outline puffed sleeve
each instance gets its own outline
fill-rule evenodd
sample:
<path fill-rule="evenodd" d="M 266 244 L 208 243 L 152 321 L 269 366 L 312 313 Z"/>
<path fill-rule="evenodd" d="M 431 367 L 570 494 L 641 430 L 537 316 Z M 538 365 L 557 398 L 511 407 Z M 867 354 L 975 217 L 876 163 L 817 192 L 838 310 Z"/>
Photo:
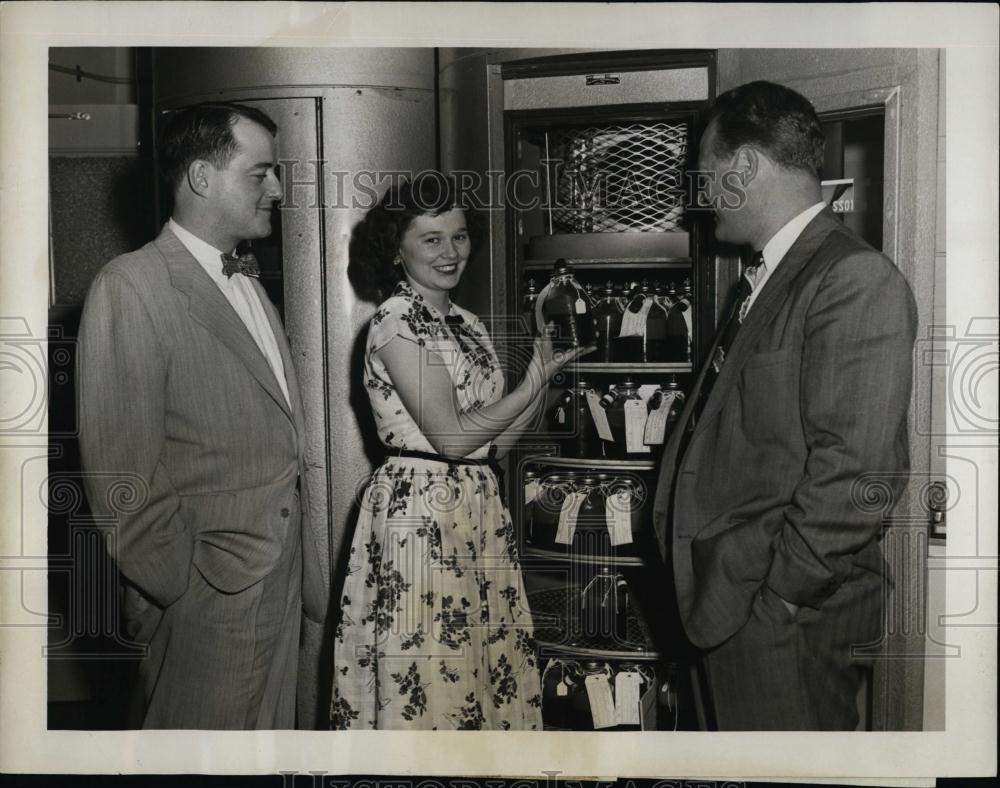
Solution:
<path fill-rule="evenodd" d="M 440 323 L 422 314 L 420 307 L 408 299 L 400 297 L 391 297 L 380 306 L 370 321 L 367 348 L 370 355 L 384 347 L 394 338 L 399 338 L 442 355 L 447 354 L 452 348 L 452 344 Z"/>

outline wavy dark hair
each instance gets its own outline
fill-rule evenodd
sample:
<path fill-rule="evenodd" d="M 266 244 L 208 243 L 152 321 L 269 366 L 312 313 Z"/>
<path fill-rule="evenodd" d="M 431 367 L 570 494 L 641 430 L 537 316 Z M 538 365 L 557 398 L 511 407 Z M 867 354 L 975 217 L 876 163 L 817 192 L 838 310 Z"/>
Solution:
<path fill-rule="evenodd" d="M 722 93 L 708 110 L 704 119 L 704 128 L 712 121 L 716 121 L 715 153 L 731 154 L 741 146 L 748 144 L 761 148 L 777 163 L 785 167 L 803 170 L 820 178 L 824 162 L 825 135 L 813 105 L 804 96 L 785 86 L 765 81 L 755 81 L 737 87 Z"/>
<path fill-rule="evenodd" d="M 161 176 L 172 192 L 181 184 L 191 163 L 199 159 L 208 161 L 218 168 L 225 168 L 236 153 L 237 145 L 231 129 L 242 117 L 260 125 L 274 137 L 277 133 L 278 126 L 267 114 L 255 107 L 227 102 L 205 102 L 172 112 L 166 122 L 160 139 L 158 153 Z"/>
<path fill-rule="evenodd" d="M 393 265 L 404 234 L 415 218 L 426 215 L 437 216 L 457 208 L 464 211 L 471 245 L 470 260 L 476 254 L 485 235 L 485 222 L 474 206 L 472 195 L 462 190 L 454 176 L 430 170 L 418 173 L 412 180 L 405 180 L 387 191 L 377 205 L 371 208 L 354 230 L 350 244 L 348 274 L 352 285 L 361 297 L 378 303 L 389 297 L 398 282 L 405 277 L 402 266 Z"/>

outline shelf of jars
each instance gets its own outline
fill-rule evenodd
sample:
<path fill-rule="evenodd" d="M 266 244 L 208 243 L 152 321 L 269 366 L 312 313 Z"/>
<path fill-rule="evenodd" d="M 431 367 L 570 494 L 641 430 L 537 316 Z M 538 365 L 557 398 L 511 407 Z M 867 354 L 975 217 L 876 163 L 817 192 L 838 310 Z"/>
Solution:
<path fill-rule="evenodd" d="M 575 269 L 598 269 L 605 272 L 610 269 L 619 270 L 661 270 L 665 271 L 684 270 L 690 270 L 692 263 L 691 257 L 629 257 L 625 258 L 573 258 L 571 262 Z M 529 271 L 543 271 L 551 268 L 552 260 L 525 260 L 522 265 L 523 269 Z"/>
<path fill-rule="evenodd" d="M 539 465 L 558 467 L 589 469 L 598 474 L 602 468 L 613 470 L 653 470 L 657 463 L 653 460 L 610 459 L 603 457 L 588 457 L 566 456 L 547 454 L 549 455 L 531 455 L 525 458 L 523 462 Z"/>
<path fill-rule="evenodd" d="M 642 611 L 632 599 L 622 599 L 630 593 L 620 574 L 602 574 L 598 571 L 586 583 L 529 591 L 528 598 L 534 624 L 534 636 L 542 658 L 563 654 L 602 659 L 656 660 L 663 656 L 654 647 L 651 634 Z"/>
<path fill-rule="evenodd" d="M 541 560 L 561 562 L 571 561 L 593 566 L 610 564 L 614 566 L 637 567 L 644 565 L 644 559 L 636 556 L 618 556 L 611 558 L 601 558 L 575 555 L 567 551 L 558 551 L 527 547 L 522 551 L 522 555 Z"/>
<path fill-rule="evenodd" d="M 694 304 L 691 274 L 681 278 L 650 278 L 648 271 L 640 280 L 621 270 L 611 271 L 608 266 L 579 271 L 564 258 L 552 262 L 549 281 L 544 284 L 529 275 L 525 281 L 521 309 L 522 319 L 529 335 L 534 335 L 545 326 L 554 331 L 553 342 L 564 347 L 594 346 L 595 350 L 577 360 L 574 365 L 581 370 L 682 373 L 691 372 Z"/>
<path fill-rule="evenodd" d="M 542 709 L 544 729 L 548 731 L 614 730 L 637 730 L 662 731 L 679 730 L 683 719 L 684 728 L 690 728 L 690 714 L 681 715 L 681 706 L 689 699 L 680 690 L 685 681 L 685 668 L 677 663 L 656 664 L 636 658 L 607 662 L 597 658 L 578 658 L 572 655 L 559 655 L 545 660 L 542 675 Z"/>
<path fill-rule="evenodd" d="M 578 361 L 571 367 L 578 372 L 589 372 L 647 374 L 665 373 L 676 374 L 686 374 L 692 372 L 693 368 L 691 363 L 642 363 L 594 362 Z"/>

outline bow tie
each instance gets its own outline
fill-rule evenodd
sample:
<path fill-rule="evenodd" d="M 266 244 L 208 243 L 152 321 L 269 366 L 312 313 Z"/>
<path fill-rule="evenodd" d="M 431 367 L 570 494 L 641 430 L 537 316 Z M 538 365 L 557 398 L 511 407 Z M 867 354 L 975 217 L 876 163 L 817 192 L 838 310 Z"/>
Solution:
<path fill-rule="evenodd" d="M 464 318 L 460 315 L 448 315 L 444 317 L 445 323 L 449 326 L 459 326 L 464 325 Z"/>
<path fill-rule="evenodd" d="M 234 274 L 242 274 L 249 277 L 258 278 L 260 273 L 257 259 L 251 251 L 246 254 L 237 256 L 224 253 L 221 256 L 223 264 L 223 274 L 229 278 Z"/>

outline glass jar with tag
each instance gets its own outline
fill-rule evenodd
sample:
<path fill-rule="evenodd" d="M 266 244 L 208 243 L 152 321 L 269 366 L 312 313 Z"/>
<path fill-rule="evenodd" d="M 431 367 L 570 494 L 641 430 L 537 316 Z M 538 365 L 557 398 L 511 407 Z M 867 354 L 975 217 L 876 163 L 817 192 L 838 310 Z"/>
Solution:
<path fill-rule="evenodd" d="M 675 375 L 672 375 L 666 384 L 661 384 L 648 400 L 647 407 L 648 413 L 644 430 L 644 441 L 647 446 L 660 446 L 666 443 L 680 416 L 684 406 L 685 396 L 680 388 Z"/>
<path fill-rule="evenodd" d="M 690 279 L 686 279 L 683 291 L 675 297 L 668 313 L 666 335 L 666 361 L 677 363 L 691 362 L 691 344 L 693 324 L 692 293 Z"/>
<path fill-rule="evenodd" d="M 616 716 L 619 723 L 616 730 L 656 730 L 656 702 L 649 703 L 647 708 L 643 709 L 643 699 L 649 689 L 656 685 L 655 674 L 650 668 L 635 662 L 620 662 L 614 670 L 613 677 L 613 684 L 615 691 Z M 624 696 L 627 692 L 631 696 L 628 702 Z M 632 684 L 631 689 L 626 685 Z M 646 719 L 642 720 L 645 713 Z"/>
<path fill-rule="evenodd" d="M 563 507 L 569 494 L 576 492 L 576 474 L 569 472 L 547 474 L 540 478 L 538 495 L 533 506 L 532 524 L 533 530 L 532 545 L 540 549 L 563 550 L 564 546 L 556 542 Z"/>
<path fill-rule="evenodd" d="M 652 290 L 652 302 L 647 317 L 644 349 L 642 361 L 653 363 L 661 363 L 667 361 L 667 324 L 669 307 L 664 303 L 664 295 L 662 287 L 658 283 L 654 283 Z"/>
<path fill-rule="evenodd" d="M 648 282 L 644 281 L 633 295 L 623 313 L 621 328 L 615 350 L 616 357 L 620 356 L 622 361 L 633 363 L 645 363 L 653 361 L 666 336 L 666 326 L 667 312 L 658 302 Z M 652 347 L 649 340 L 653 341 Z"/>
<path fill-rule="evenodd" d="M 667 396 L 672 397 L 672 401 L 665 431 L 665 440 L 668 439 L 674 428 L 679 420 L 685 404 L 686 398 L 684 393 L 680 388 L 676 375 L 671 375 L 665 390 L 661 385 L 659 391 L 662 396 Z"/>
<path fill-rule="evenodd" d="M 628 425 L 626 420 L 637 416 L 627 416 L 627 402 L 637 402 L 641 404 L 642 399 L 639 394 L 637 385 L 632 378 L 626 378 L 601 398 L 600 404 L 605 409 L 613 440 L 604 442 L 604 453 L 606 457 L 616 459 L 645 458 L 649 452 L 641 451 L 628 452 L 629 447 L 626 432 Z"/>
<path fill-rule="evenodd" d="M 612 282 L 608 281 L 603 289 L 594 309 L 594 314 L 598 331 L 597 348 L 593 353 L 588 355 L 587 360 L 602 363 L 610 363 L 616 360 L 613 349 L 616 337 L 620 334 L 623 312 L 623 308 L 620 297 L 613 286 Z"/>
<path fill-rule="evenodd" d="M 651 499 L 646 490 L 647 483 L 639 477 L 605 475 L 603 479 L 599 478 L 605 487 L 606 512 L 611 543 L 615 556 L 632 557 L 640 555 L 640 544 L 648 527 Z M 617 518 L 621 518 L 620 524 L 616 523 Z"/>
<path fill-rule="evenodd" d="M 606 501 L 605 494 L 606 486 L 601 484 L 601 480 L 595 476 L 582 476 L 576 486 L 576 490 L 586 496 L 579 509 L 571 550 L 575 554 L 592 558 L 608 559 L 612 554 L 606 517 Z"/>
<path fill-rule="evenodd" d="M 595 717 L 595 710 L 598 715 L 604 714 L 608 720 L 613 720 L 612 669 L 608 663 L 596 661 L 584 661 L 580 663 L 578 679 L 569 694 L 569 727 L 574 730 L 593 730 L 599 722 Z M 588 690 L 588 683 L 592 684 L 592 689 Z"/>
<path fill-rule="evenodd" d="M 551 322 L 555 328 L 554 346 L 562 350 L 593 345 L 596 339 L 597 331 L 590 301 L 584 289 L 573 275 L 571 268 L 565 259 L 560 258 L 555 263 L 549 284 L 540 293 L 536 302 L 536 318 L 538 325 L 542 327 Z"/>
<path fill-rule="evenodd" d="M 597 394 L 596 389 L 584 379 L 580 378 L 574 386 L 566 391 L 556 402 L 550 416 L 550 425 L 564 456 L 579 458 L 596 457 L 601 455 L 602 445 L 592 418 L 587 398 L 588 393 Z"/>
<path fill-rule="evenodd" d="M 580 665 L 574 661 L 558 659 L 551 659 L 545 666 L 542 676 L 542 706 L 543 724 L 546 729 L 565 730 L 580 730 L 579 711 L 572 697 L 583 692 Z"/>

